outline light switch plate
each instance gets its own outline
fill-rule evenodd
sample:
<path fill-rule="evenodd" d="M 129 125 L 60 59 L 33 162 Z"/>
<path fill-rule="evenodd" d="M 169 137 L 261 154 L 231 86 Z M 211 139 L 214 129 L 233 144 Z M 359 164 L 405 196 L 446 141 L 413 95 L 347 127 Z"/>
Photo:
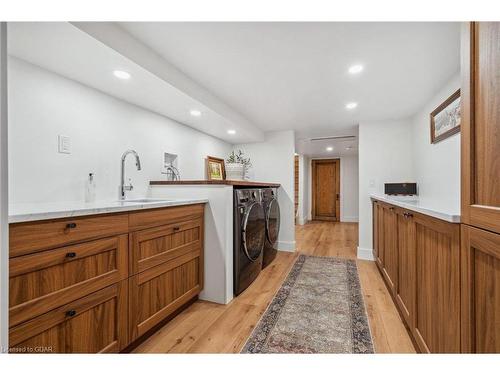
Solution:
<path fill-rule="evenodd" d="M 71 152 L 70 148 L 71 144 L 70 143 L 70 136 L 60 135 L 58 137 L 58 152 L 61 153 L 70 154 Z"/>

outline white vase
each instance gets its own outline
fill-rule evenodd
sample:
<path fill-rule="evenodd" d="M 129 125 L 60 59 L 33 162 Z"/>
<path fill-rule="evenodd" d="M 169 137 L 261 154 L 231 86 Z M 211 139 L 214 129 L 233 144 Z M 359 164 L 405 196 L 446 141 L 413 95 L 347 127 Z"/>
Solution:
<path fill-rule="evenodd" d="M 243 180 L 244 174 L 244 165 L 239 163 L 228 163 L 225 165 L 226 175 L 226 179 L 229 180 Z"/>

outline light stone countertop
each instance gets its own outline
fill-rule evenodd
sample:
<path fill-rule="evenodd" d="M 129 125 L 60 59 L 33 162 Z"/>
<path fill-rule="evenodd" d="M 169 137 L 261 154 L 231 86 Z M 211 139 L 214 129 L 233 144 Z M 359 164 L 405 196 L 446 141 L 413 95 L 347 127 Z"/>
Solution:
<path fill-rule="evenodd" d="M 405 197 L 391 196 L 383 194 L 370 194 L 370 198 L 377 200 L 413 211 L 417 212 L 452 223 L 460 223 L 461 219 L 459 202 L 453 203 L 442 201 L 437 201 L 429 199 L 424 199 L 417 196 L 413 197 Z"/>
<path fill-rule="evenodd" d="M 118 201 L 99 201 L 91 203 L 77 202 L 57 202 L 27 203 L 13 204 L 9 205 L 9 223 L 14 223 L 53 219 L 71 217 L 122 212 L 148 209 L 177 206 L 194 204 L 207 203 L 208 199 L 180 199 L 164 200 L 149 198 L 149 202 L 138 202 L 128 201 L 124 202 Z"/>

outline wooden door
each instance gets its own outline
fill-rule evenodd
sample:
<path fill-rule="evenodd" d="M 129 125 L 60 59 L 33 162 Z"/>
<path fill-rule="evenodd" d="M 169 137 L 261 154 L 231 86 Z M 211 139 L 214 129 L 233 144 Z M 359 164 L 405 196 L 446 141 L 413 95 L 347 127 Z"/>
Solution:
<path fill-rule="evenodd" d="M 324 160 L 312 160 L 312 193 L 313 211 L 312 215 L 314 220 L 340 221 L 340 159 L 326 159 Z"/>
<path fill-rule="evenodd" d="M 500 235 L 466 225 L 461 225 L 462 241 L 461 254 L 462 268 L 462 326 L 462 351 L 470 353 L 500 353 Z"/>
<path fill-rule="evenodd" d="M 198 249 L 146 270 L 134 276 L 129 279 L 129 329 L 132 340 L 136 339 L 165 319 L 183 305 L 199 294 L 202 288 L 202 276 L 199 271 L 202 267 L 202 260 L 201 256 L 202 250 Z"/>
<path fill-rule="evenodd" d="M 390 206 L 384 205 L 383 210 L 383 246 L 384 250 L 383 261 L 383 275 L 390 289 L 394 294 L 397 285 L 398 269 L 397 237 L 397 219 L 394 207 Z"/>
<path fill-rule="evenodd" d="M 462 105 L 461 109 L 462 121 L 462 146 L 461 150 L 462 158 L 462 206 L 461 215 L 463 223 L 494 231 L 500 234 L 500 185 L 498 181 L 500 174 L 500 50 L 500 22 L 479 22 L 464 25 L 462 36 Z"/>
<path fill-rule="evenodd" d="M 416 302 L 414 336 L 419 347 L 422 352 L 439 353 L 460 353 L 460 226 L 423 215 L 414 213 L 415 224 L 416 280 Z"/>
<path fill-rule="evenodd" d="M 415 224 L 413 218 L 413 213 L 403 209 L 397 208 L 396 212 L 397 218 L 397 254 L 398 274 L 397 278 L 395 298 L 399 308 L 407 324 L 411 330 L 414 325 L 415 289 L 415 276 L 416 270 L 415 247 Z"/>
<path fill-rule="evenodd" d="M 46 313 L 10 329 L 9 336 L 10 351 L 14 353 L 83 353 L 118 352 L 128 344 L 127 321 L 127 280 L 100 290 L 85 297 Z"/>

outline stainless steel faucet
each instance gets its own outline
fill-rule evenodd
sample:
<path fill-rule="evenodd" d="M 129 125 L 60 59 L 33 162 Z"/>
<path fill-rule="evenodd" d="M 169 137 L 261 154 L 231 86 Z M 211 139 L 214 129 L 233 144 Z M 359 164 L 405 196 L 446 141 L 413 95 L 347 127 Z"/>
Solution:
<path fill-rule="evenodd" d="M 125 192 L 133 190 L 133 187 L 131 183 L 129 185 L 125 185 L 125 162 L 127 155 L 132 154 L 133 154 L 136 160 L 136 166 L 138 171 L 141 170 L 140 158 L 135 150 L 128 150 L 123 153 L 123 154 L 121 158 L 121 173 L 119 191 L 119 199 L 124 201 L 125 197 Z"/>

